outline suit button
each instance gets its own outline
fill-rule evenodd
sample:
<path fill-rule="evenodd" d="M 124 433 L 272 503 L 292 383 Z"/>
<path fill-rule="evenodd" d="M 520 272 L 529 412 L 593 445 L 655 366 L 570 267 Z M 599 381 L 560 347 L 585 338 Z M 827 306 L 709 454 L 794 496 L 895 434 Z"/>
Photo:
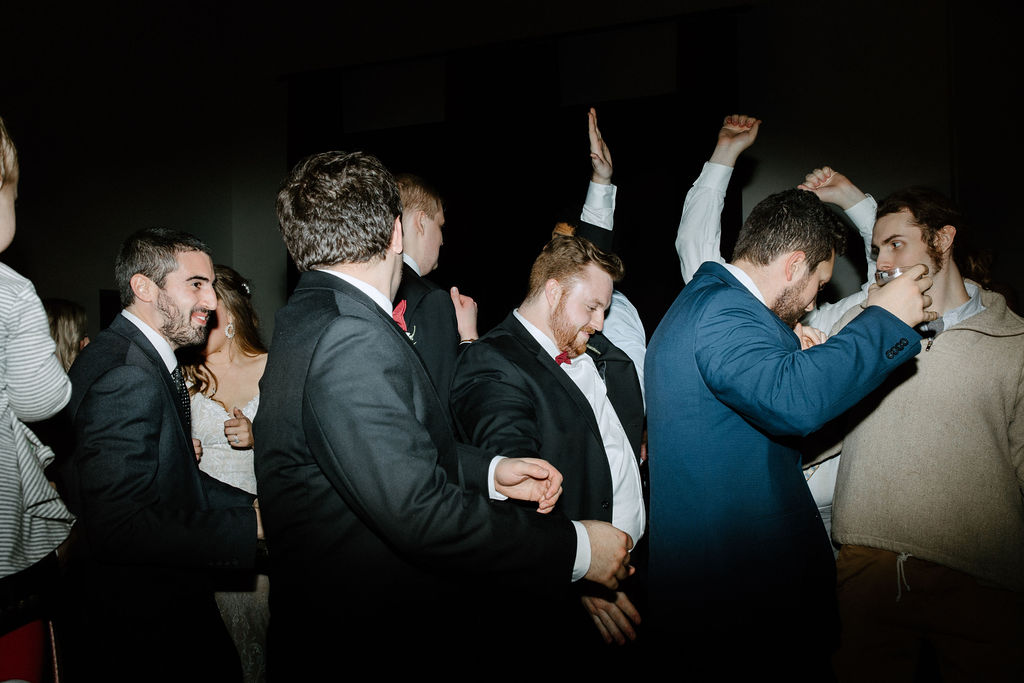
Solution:
<path fill-rule="evenodd" d="M 601 502 L 601 508 L 605 510 L 610 509 L 610 502 L 606 500 Z"/>

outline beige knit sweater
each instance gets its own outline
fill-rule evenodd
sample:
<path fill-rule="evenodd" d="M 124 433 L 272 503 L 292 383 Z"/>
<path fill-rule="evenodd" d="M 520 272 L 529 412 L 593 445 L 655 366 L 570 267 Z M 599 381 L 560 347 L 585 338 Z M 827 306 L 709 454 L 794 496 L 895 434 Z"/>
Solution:
<path fill-rule="evenodd" d="M 906 363 L 878 389 L 850 412 L 849 432 L 844 439 L 834 500 L 832 534 L 835 541 L 905 553 L 971 574 L 982 581 L 1024 592 L 1024 320 L 1008 310 L 1002 295 L 980 289 L 984 310 L 938 335 L 914 360 Z M 841 327 L 863 310 L 857 306 L 836 325 Z"/>

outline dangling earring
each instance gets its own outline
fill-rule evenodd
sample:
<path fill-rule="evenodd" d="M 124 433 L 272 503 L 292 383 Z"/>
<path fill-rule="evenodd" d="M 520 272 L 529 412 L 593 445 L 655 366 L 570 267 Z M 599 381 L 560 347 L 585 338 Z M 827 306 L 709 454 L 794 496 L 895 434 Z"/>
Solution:
<path fill-rule="evenodd" d="M 229 322 L 225 329 L 225 336 L 227 339 L 231 339 L 235 336 L 235 332 L 233 322 Z"/>

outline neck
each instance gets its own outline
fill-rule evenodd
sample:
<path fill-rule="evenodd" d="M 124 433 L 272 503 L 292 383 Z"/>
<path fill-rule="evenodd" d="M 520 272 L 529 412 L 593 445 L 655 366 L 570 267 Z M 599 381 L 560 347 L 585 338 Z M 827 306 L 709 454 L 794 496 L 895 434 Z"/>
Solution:
<path fill-rule="evenodd" d="M 933 286 L 926 292 L 932 299 L 932 305 L 929 310 L 936 311 L 940 316 L 951 310 L 960 306 L 967 302 L 970 298 L 964 285 L 964 280 L 956 264 L 952 259 L 948 259 L 946 264 L 933 278 Z"/>
<path fill-rule="evenodd" d="M 773 279 L 768 269 L 771 266 L 762 266 L 751 262 L 745 259 L 737 259 L 730 264 L 742 270 L 751 278 L 766 302 L 770 305 L 774 302 L 779 293 L 777 286 L 773 285 Z"/>
<path fill-rule="evenodd" d="M 527 299 L 517 308 L 520 315 L 536 327 L 554 343 L 554 336 L 549 324 L 550 316 L 550 311 L 542 297 L 537 299 Z"/>
<path fill-rule="evenodd" d="M 393 300 L 401 278 L 401 256 L 389 251 L 385 259 L 377 259 L 364 263 L 340 263 L 326 268 L 358 279 L 372 286 L 385 295 L 389 300 Z"/>

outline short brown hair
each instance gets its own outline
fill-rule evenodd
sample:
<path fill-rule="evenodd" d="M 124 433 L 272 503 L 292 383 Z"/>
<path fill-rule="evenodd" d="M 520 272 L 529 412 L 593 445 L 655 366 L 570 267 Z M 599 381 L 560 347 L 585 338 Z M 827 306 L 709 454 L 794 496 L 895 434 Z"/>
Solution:
<path fill-rule="evenodd" d="M 618 256 L 601 250 L 588 240 L 580 237 L 561 235 L 555 235 L 545 246 L 533 265 L 530 273 L 528 299 L 533 299 L 541 294 L 548 280 L 554 279 L 565 285 L 570 284 L 576 280 L 587 266 L 592 263 L 608 274 L 614 283 L 621 280 L 624 274 L 624 267 Z"/>
<path fill-rule="evenodd" d="M 421 210 L 433 218 L 443 207 L 443 201 L 437 189 L 421 177 L 408 173 L 403 173 L 395 176 L 395 180 L 398 187 L 402 203 L 403 213 Z"/>
<path fill-rule="evenodd" d="M 342 263 L 365 263 L 385 256 L 390 245 L 395 221 L 402 213 L 401 199 L 393 176 L 376 157 L 360 152 L 348 153 L 336 151 L 313 155 L 300 162 L 287 177 L 277 197 L 277 212 L 281 231 L 287 248 L 300 272 Z"/>

